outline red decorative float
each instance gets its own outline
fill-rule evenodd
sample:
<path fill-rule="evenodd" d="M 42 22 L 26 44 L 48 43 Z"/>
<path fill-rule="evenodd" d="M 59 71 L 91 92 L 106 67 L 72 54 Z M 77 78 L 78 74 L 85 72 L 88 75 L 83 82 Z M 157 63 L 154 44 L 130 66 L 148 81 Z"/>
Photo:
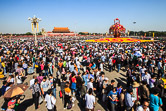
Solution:
<path fill-rule="evenodd" d="M 123 32 L 124 34 L 126 29 L 123 27 L 124 26 L 120 24 L 120 21 L 117 17 L 115 20 L 114 18 L 114 25 L 111 26 L 109 30 L 110 35 L 112 33 L 113 33 L 115 38 L 119 38 Z"/>

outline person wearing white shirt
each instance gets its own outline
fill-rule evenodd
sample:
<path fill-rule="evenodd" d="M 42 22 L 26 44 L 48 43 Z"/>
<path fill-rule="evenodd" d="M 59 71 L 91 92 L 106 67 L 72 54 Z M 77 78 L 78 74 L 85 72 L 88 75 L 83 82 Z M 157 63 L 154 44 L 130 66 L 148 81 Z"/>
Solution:
<path fill-rule="evenodd" d="M 150 111 L 149 106 L 148 108 L 149 104 L 146 100 L 143 104 L 143 105 L 137 107 L 136 110 L 137 111 Z"/>
<path fill-rule="evenodd" d="M 22 84 L 22 76 L 21 76 L 17 73 L 16 77 L 17 85 L 20 84 Z"/>
<path fill-rule="evenodd" d="M 55 111 L 56 107 L 55 106 L 56 100 L 54 96 L 52 94 L 52 90 L 50 88 L 47 92 L 46 97 L 45 95 L 46 106 L 48 110 L 49 111 Z"/>
<path fill-rule="evenodd" d="M 14 65 L 15 69 L 16 70 L 18 66 L 18 62 L 17 61 Z"/>
<path fill-rule="evenodd" d="M 47 92 L 51 87 L 51 84 L 49 80 L 45 77 L 43 77 L 43 79 L 40 85 L 43 96 L 45 97 L 45 96 Z"/>
<path fill-rule="evenodd" d="M 87 87 L 88 91 L 91 87 L 93 90 L 93 83 L 92 82 L 88 82 Z"/>
<path fill-rule="evenodd" d="M 85 95 L 86 105 L 86 109 L 89 111 L 89 110 L 94 111 L 95 100 L 95 96 L 92 95 L 93 90 L 92 89 L 91 87 L 88 92 L 89 93 Z"/>
<path fill-rule="evenodd" d="M 71 58 L 70 54 L 68 57 L 67 55 L 68 60 L 69 62 Z"/>
<path fill-rule="evenodd" d="M 25 71 L 25 75 L 26 77 L 28 73 L 27 72 L 28 65 L 24 60 L 23 64 L 23 68 Z"/>
<path fill-rule="evenodd" d="M 100 75 L 101 69 L 99 68 L 96 74 L 96 76 L 95 81 Z"/>
<path fill-rule="evenodd" d="M 75 61 L 77 62 L 79 60 L 78 57 L 79 56 L 75 57 Z"/>
<path fill-rule="evenodd" d="M 93 90 L 97 90 L 93 87 L 93 78 L 90 78 L 90 79 L 87 85 L 87 89 L 88 91 L 91 87 Z"/>
<path fill-rule="evenodd" d="M 35 80 L 37 77 L 35 76 L 32 77 L 34 78 L 30 80 L 30 86 L 34 84 Z"/>
<path fill-rule="evenodd" d="M 104 55 L 102 55 L 101 58 L 102 62 L 105 62 L 105 58 L 106 59 Z"/>
<path fill-rule="evenodd" d="M 27 55 L 26 54 L 27 61 L 30 61 L 30 57 Z"/>
<path fill-rule="evenodd" d="M 100 68 L 102 72 L 104 69 L 104 62 L 102 62 L 101 64 L 100 62 Z"/>
<path fill-rule="evenodd" d="M 140 70 L 140 74 L 145 74 L 146 69 L 144 65 Z"/>
<path fill-rule="evenodd" d="M 113 71 L 112 70 L 113 61 L 112 63 L 112 57 L 110 57 L 109 60 L 109 72 Z"/>
<path fill-rule="evenodd" d="M 15 84 L 15 80 L 12 74 L 12 78 L 10 80 L 11 83 Z"/>
<path fill-rule="evenodd" d="M 151 77 L 151 76 L 146 70 L 144 75 L 143 73 L 142 76 L 142 81 L 147 81 L 148 86 L 149 84 L 149 80 Z"/>
<path fill-rule="evenodd" d="M 81 55 L 79 58 L 79 61 L 82 61 L 83 59 L 83 57 Z"/>
<path fill-rule="evenodd" d="M 80 68 L 81 64 L 79 61 L 79 59 L 76 63 L 78 70 L 78 72 L 80 72 Z"/>
<path fill-rule="evenodd" d="M 44 55 L 43 60 L 45 64 L 46 61 L 46 57 Z"/>

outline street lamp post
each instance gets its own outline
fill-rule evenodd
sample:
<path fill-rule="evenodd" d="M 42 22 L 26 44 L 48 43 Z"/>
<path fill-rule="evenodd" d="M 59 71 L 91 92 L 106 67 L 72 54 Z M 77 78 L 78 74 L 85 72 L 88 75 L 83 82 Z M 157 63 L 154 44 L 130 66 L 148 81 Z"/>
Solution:
<path fill-rule="evenodd" d="M 32 33 L 34 28 L 35 28 L 35 33 L 34 31 L 35 35 L 35 45 L 37 45 L 37 41 L 36 32 L 39 30 L 38 24 L 40 20 L 41 22 L 41 19 L 36 17 L 35 15 L 33 18 L 28 17 L 30 18 L 27 19 L 31 21 L 32 29 Z M 37 31 L 36 30 L 37 28 Z"/>
<path fill-rule="evenodd" d="M 133 24 L 136 24 L 136 22 L 133 22 Z M 135 30 L 134 32 L 134 37 L 135 35 Z"/>

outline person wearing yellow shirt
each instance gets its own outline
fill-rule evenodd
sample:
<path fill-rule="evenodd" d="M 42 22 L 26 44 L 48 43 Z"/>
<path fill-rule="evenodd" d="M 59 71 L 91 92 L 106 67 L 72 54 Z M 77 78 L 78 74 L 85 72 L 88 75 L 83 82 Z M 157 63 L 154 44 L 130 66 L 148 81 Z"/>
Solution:
<path fill-rule="evenodd" d="M 5 67 L 5 63 L 3 61 L 1 64 L 3 68 Z"/>
<path fill-rule="evenodd" d="M 2 79 L 6 76 L 3 75 L 3 69 L 0 69 L 0 79 Z"/>
<path fill-rule="evenodd" d="M 166 90 L 166 73 L 162 79 L 164 83 L 164 90 Z"/>
<path fill-rule="evenodd" d="M 6 74 L 6 66 L 4 62 L 3 60 L 1 64 L 4 69 L 4 74 Z"/>

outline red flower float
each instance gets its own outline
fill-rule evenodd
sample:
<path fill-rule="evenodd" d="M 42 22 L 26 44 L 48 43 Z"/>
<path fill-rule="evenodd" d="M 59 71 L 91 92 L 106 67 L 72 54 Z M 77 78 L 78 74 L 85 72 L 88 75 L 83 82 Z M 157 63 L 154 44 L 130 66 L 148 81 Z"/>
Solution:
<path fill-rule="evenodd" d="M 123 25 L 120 24 L 120 20 L 117 18 L 115 19 L 114 20 L 114 25 L 111 26 L 109 30 L 109 33 L 113 33 L 113 34 L 115 38 L 119 38 L 123 32 L 124 33 L 125 33 L 125 29 L 126 30 Z"/>

